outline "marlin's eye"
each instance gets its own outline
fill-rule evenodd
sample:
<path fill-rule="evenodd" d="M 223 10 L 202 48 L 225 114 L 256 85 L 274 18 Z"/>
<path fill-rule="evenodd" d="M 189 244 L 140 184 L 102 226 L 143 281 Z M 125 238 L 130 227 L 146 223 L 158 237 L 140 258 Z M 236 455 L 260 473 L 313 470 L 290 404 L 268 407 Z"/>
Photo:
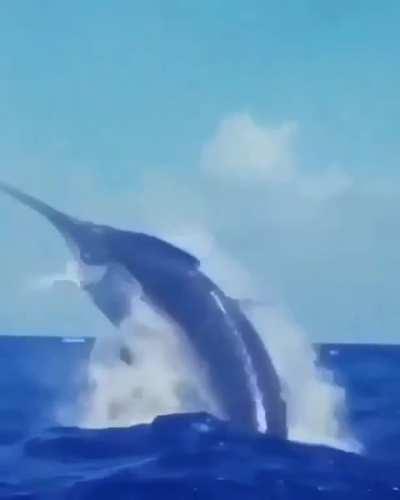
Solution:
<path fill-rule="evenodd" d="M 85 251 L 81 253 L 81 257 L 84 262 L 88 264 L 90 264 L 93 259 L 93 257 L 91 253 L 87 251 Z"/>
<path fill-rule="evenodd" d="M 87 265 L 100 265 L 104 264 L 105 261 L 107 261 L 107 254 L 105 250 L 106 249 L 96 249 L 96 248 L 92 250 L 94 251 L 86 250 L 82 250 L 80 254 L 80 257 L 83 263 Z"/>

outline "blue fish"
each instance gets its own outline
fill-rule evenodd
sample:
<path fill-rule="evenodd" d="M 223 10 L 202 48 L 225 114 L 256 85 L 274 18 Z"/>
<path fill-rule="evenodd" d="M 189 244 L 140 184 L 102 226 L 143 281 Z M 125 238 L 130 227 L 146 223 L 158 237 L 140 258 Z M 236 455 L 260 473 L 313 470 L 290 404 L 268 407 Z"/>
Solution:
<path fill-rule="evenodd" d="M 239 302 L 229 297 L 201 271 L 199 260 L 185 251 L 165 241 L 151 235 L 118 229 L 80 220 L 65 214 L 5 183 L 0 183 L 0 190 L 44 216 L 62 235 L 78 263 L 81 270 L 81 285 L 101 312 L 117 327 L 131 314 L 132 297 L 137 297 L 177 324 L 184 333 L 192 350 L 206 369 L 209 386 L 225 417 L 240 429 L 265 432 L 280 438 L 287 438 L 287 418 L 286 405 L 281 394 L 281 383 L 268 353 L 260 337 L 240 306 Z"/>

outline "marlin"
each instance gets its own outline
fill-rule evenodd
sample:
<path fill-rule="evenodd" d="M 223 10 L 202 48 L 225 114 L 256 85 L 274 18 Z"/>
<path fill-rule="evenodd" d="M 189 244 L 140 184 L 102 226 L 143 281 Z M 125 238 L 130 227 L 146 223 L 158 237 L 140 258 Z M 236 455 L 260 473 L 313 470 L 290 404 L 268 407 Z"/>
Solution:
<path fill-rule="evenodd" d="M 115 327 L 119 327 L 131 314 L 132 296 L 137 296 L 179 326 L 195 355 L 206 369 L 209 388 L 222 410 L 223 415 L 236 427 L 242 430 L 266 432 L 274 437 L 287 438 L 287 422 L 286 405 L 281 393 L 281 383 L 268 352 L 254 327 L 238 301 L 228 296 L 208 277 L 201 271 L 199 260 L 185 251 L 157 237 L 139 232 L 128 231 L 84 221 L 61 212 L 41 201 L 7 184 L 0 182 L 0 190 L 42 215 L 55 227 L 65 240 L 82 270 L 80 285 L 97 307 Z"/>

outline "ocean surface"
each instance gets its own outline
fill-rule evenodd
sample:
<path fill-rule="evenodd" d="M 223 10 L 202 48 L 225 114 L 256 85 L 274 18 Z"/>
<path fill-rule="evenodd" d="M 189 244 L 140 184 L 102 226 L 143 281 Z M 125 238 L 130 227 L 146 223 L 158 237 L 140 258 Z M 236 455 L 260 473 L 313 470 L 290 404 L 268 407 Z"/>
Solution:
<path fill-rule="evenodd" d="M 278 441 L 262 435 L 238 433 L 227 424 L 205 414 L 175 414 L 156 417 L 152 423 L 122 428 L 89 429 L 60 425 L 60 408 L 73 408 L 87 381 L 87 371 L 94 340 L 1 336 L 0 344 L 0 499 L 81 499 L 108 500 L 129 499 L 218 500 L 353 499 L 400 499 L 400 346 L 364 345 L 316 345 L 319 364 L 332 370 L 337 384 L 347 391 L 347 426 L 362 448 L 361 453 L 350 453 L 326 446 Z"/>

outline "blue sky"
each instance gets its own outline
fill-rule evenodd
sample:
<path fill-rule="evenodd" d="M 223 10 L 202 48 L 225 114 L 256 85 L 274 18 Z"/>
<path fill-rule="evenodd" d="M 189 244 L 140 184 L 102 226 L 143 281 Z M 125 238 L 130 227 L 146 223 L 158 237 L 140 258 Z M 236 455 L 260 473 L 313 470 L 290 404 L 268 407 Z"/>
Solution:
<path fill-rule="evenodd" d="M 266 1 L 140 2 L 118 1 L 56 2 L 27 0 L 0 4 L 0 120 L 1 177 L 73 213 L 135 227 L 183 224 L 202 228 L 268 290 L 315 339 L 397 341 L 400 324 L 398 275 L 400 244 L 399 229 L 400 191 L 398 187 L 400 89 L 398 24 L 400 19 L 400 3 L 393 1 L 377 2 Z M 20 289 L 25 276 L 54 270 L 66 255 L 46 226 L 5 200 L 0 200 L 0 218 L 5 234 L 1 252 L 6 278 L 0 288 L 4 310 L 0 312 L 1 329 L 14 332 L 59 329 L 60 314 L 63 319 L 63 334 L 93 327 L 94 315 L 87 319 L 85 305 L 70 292 L 71 310 L 53 297 L 36 297 Z M 16 223 L 25 228 L 22 234 L 12 229 Z M 20 318 L 21 307 L 28 312 Z"/>

